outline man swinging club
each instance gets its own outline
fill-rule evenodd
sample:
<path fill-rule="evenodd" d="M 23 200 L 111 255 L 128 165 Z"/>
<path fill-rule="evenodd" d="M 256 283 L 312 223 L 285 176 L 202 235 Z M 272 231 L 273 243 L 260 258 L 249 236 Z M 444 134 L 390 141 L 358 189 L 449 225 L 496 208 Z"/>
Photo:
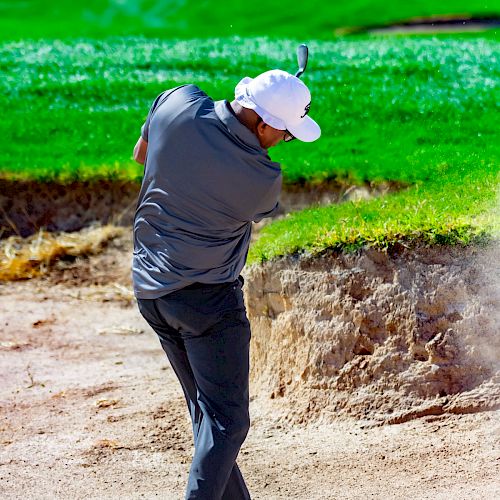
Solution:
<path fill-rule="evenodd" d="M 195 447 L 186 492 L 186 499 L 221 500 L 249 499 L 250 495 L 235 460 L 249 430 L 249 360 L 250 326 L 246 313 L 242 289 L 244 281 L 240 274 L 246 260 L 253 223 L 276 213 L 282 181 L 280 165 L 268 157 L 268 148 L 295 138 L 307 142 L 315 141 L 321 134 L 318 124 L 308 116 L 311 96 L 305 84 L 295 76 L 280 70 L 271 70 L 252 78 L 243 78 L 236 87 L 234 101 L 214 101 L 194 84 L 184 85 L 163 92 L 153 102 L 134 152 L 134 159 L 146 165 L 134 220 L 134 246 L 132 270 L 135 294 L 140 312 L 155 332 L 181 384 L 191 416 Z"/>

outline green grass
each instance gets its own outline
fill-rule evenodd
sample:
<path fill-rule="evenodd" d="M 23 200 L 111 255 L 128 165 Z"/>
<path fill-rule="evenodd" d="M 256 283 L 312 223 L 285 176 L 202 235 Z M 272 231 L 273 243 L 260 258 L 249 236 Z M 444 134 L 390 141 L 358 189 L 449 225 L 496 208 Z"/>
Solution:
<path fill-rule="evenodd" d="M 301 37 L 305 39 L 329 39 L 338 27 L 378 25 L 420 16 L 455 14 L 472 14 L 477 15 L 500 14 L 500 0 L 442 0 L 438 2 L 431 0 L 415 0 L 409 3 L 398 0 L 352 0 L 348 2 L 330 2 L 322 0 L 311 0 L 307 2 L 288 2 L 269 0 L 261 5 L 254 5 L 238 0 L 212 1 L 152 0 L 74 0 L 69 3 L 64 0 L 5 1 L 0 2 L 0 40 L 19 40 L 27 38 L 70 38 L 78 36 L 105 37 L 111 35 L 140 35 L 156 37 L 206 38 L 217 36 L 242 36 Z"/>
<path fill-rule="evenodd" d="M 364 246 L 384 248 L 400 243 L 406 246 L 415 242 L 431 245 L 439 244 L 448 245 L 482 243 L 500 237 L 500 196 L 498 168 L 470 170 L 464 168 L 426 183 L 419 183 L 405 191 L 366 202 L 362 201 L 308 209 L 294 213 L 263 228 L 260 237 L 251 247 L 247 262 L 251 265 L 291 254 L 317 255 L 328 249 L 337 249 L 349 252 Z"/>
<path fill-rule="evenodd" d="M 310 42 L 311 60 L 304 80 L 312 90 L 313 100 L 311 115 L 322 125 L 323 137 L 312 145 L 295 141 L 270 150 L 271 158 L 282 163 L 285 183 L 308 182 L 312 184 L 334 179 L 355 183 L 391 180 L 413 185 L 406 190 L 377 199 L 311 209 L 295 213 L 264 228 L 260 239 L 251 247 L 248 263 L 255 263 L 299 252 L 318 254 L 331 247 L 351 251 L 367 244 L 382 247 L 419 240 L 431 244 L 466 244 L 500 236 L 499 193 L 500 141 L 498 135 L 498 114 L 500 67 L 497 36 L 491 34 L 479 37 L 463 36 L 362 37 Z M 215 99 L 232 99 L 234 86 L 243 75 L 253 76 L 270 68 L 295 69 L 295 49 L 300 40 L 238 37 L 207 40 L 166 40 L 114 37 L 102 40 L 83 38 L 64 41 L 13 42 L 0 45 L 0 104 L 5 114 L 0 126 L 3 142 L 0 154 L 1 177 L 67 181 L 76 179 L 117 178 L 141 181 L 143 168 L 131 159 L 131 153 L 152 100 L 164 89 L 187 82 L 197 83 Z"/>
<path fill-rule="evenodd" d="M 425 180 L 459 169 L 498 168 L 499 149 L 497 104 L 499 100 L 500 66 L 497 41 L 478 38 L 465 39 L 417 37 L 366 37 L 355 40 L 342 39 L 332 42 L 310 42 L 311 61 L 304 79 L 314 95 L 310 114 L 322 125 L 323 137 L 315 143 L 307 144 L 296 141 L 270 149 L 271 158 L 282 163 L 285 182 L 321 182 L 326 179 L 343 179 L 350 182 L 393 180 L 408 183 Z M 164 89 L 187 82 L 197 83 L 215 99 L 232 98 L 235 84 L 245 75 L 254 76 L 260 72 L 276 67 L 294 71 L 296 41 L 240 38 L 178 41 L 137 38 L 111 38 L 106 40 L 78 39 L 69 42 L 51 41 L 7 43 L 0 46 L 0 102 L 4 118 L 0 123 L 3 146 L 0 152 L 0 173 L 3 177 L 65 180 L 114 177 L 141 180 L 143 168 L 131 159 L 132 150 L 151 102 Z"/>

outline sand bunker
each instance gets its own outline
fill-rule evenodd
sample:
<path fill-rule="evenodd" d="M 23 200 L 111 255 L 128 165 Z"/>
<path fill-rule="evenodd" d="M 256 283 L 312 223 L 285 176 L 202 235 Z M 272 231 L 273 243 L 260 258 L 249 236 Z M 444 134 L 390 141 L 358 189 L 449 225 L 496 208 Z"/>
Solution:
<path fill-rule="evenodd" d="M 252 325 L 252 379 L 255 393 L 282 409 L 282 418 L 291 422 L 328 421 L 349 416 L 374 424 L 403 422 L 421 416 L 448 413 L 468 413 L 500 408 L 499 270 L 494 265 L 500 254 L 498 243 L 484 247 L 406 247 L 399 245 L 387 251 L 367 249 L 351 254 L 328 252 L 318 257 L 290 257 L 244 270 L 248 315 Z M 29 234 L 39 225 L 73 230 L 96 220 L 104 221 L 121 213 L 121 224 L 130 224 L 134 212 L 139 184 L 103 182 L 99 184 L 74 184 L 56 189 L 48 184 L 19 183 L 2 192 L 3 236 L 10 230 Z M 130 291 L 131 236 L 129 227 L 104 254 L 80 258 L 54 267 L 47 279 L 55 283 L 104 285 L 109 282 Z M 307 203 L 322 204 L 351 197 L 374 196 L 396 188 L 391 186 L 328 189 L 324 187 L 315 190 L 307 187 L 283 193 L 281 200 L 285 213 Z"/>

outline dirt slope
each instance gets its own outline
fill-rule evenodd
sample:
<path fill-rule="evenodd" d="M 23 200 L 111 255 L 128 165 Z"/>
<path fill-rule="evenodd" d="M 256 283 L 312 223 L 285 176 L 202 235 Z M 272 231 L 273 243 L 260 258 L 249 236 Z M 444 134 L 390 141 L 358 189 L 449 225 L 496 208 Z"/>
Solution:
<path fill-rule="evenodd" d="M 137 182 L 110 180 L 76 181 L 65 183 L 54 182 L 14 181 L 0 178 L 0 238 L 16 235 L 26 237 L 43 228 L 49 231 L 77 231 L 97 221 L 103 224 L 112 223 L 118 225 L 131 226 L 134 216 L 141 184 Z M 367 199 L 401 189 L 406 185 L 395 182 L 383 182 L 375 184 L 349 185 L 334 181 L 317 185 L 286 185 L 280 195 L 280 208 L 277 218 L 293 210 L 298 210 L 313 205 L 330 204 L 348 200 Z M 271 219 L 264 219 L 260 225 L 268 224 Z"/>
<path fill-rule="evenodd" d="M 375 422 L 400 422 L 423 415 L 450 413 L 467 413 L 500 408 L 500 271 L 498 267 L 500 247 L 496 244 L 484 248 L 474 247 L 395 248 L 390 251 L 363 250 L 355 254 L 329 253 L 319 258 L 288 258 L 251 269 L 247 272 L 248 313 L 253 327 L 253 378 L 256 385 L 290 409 L 285 418 L 295 421 L 336 418 L 347 415 Z"/>

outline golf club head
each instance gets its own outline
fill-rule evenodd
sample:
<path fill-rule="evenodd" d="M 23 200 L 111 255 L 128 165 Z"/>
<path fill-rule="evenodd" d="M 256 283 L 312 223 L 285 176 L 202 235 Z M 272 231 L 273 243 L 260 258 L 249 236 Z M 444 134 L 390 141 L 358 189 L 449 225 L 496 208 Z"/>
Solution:
<path fill-rule="evenodd" d="M 296 77 L 300 78 L 300 77 L 304 72 L 307 66 L 308 58 L 308 48 L 306 44 L 301 44 L 297 49 L 297 59 L 299 68 L 295 75 Z"/>

